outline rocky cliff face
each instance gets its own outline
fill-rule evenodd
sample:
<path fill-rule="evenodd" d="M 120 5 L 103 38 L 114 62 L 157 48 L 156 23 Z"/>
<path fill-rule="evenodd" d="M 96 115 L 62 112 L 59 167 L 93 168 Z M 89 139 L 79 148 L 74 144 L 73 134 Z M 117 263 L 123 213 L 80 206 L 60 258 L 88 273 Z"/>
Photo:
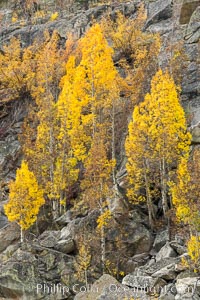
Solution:
<path fill-rule="evenodd" d="M 8 223 L 3 213 L 2 201 L 0 207 L 0 297 L 10 299 L 122 299 L 134 297 L 142 299 L 150 299 L 150 294 L 160 292 L 159 299 L 200 299 L 198 281 L 195 274 L 188 272 L 180 263 L 183 256 L 188 257 L 182 240 L 174 236 L 172 240 L 167 231 L 159 233 L 155 236 L 149 230 L 146 215 L 137 208 L 128 212 L 126 202 L 119 192 L 114 202 L 111 201 L 111 208 L 117 219 L 108 230 L 107 247 L 115 265 L 122 273 L 118 275 L 122 279 L 122 284 L 112 277 L 105 275 L 94 283 L 92 291 L 85 292 L 84 283 L 73 287 L 77 282 L 75 275 L 77 248 L 86 232 L 88 240 L 92 240 L 94 247 L 97 251 L 93 255 L 93 271 L 87 275 L 92 283 L 100 277 L 100 261 L 98 251 L 101 242 L 96 238 L 96 221 L 99 211 L 94 211 L 85 216 L 76 214 L 71 216 L 69 212 L 56 221 L 53 231 L 49 229 L 44 231 L 39 237 L 29 234 L 22 248 L 19 242 L 19 231 L 16 225 Z M 163 45 L 160 60 L 160 65 L 165 66 L 166 56 L 170 55 L 169 46 L 183 41 L 187 56 L 187 69 L 182 71 L 184 76 L 182 84 L 182 103 L 188 116 L 194 144 L 200 144 L 200 109 L 199 64 L 200 10 L 199 1 L 181 1 L 161 0 L 145 1 L 148 16 L 145 30 L 161 33 Z M 79 38 L 90 25 L 93 17 L 98 20 L 108 11 L 113 14 L 118 10 L 123 11 L 128 17 L 133 17 L 141 0 L 123 3 L 114 2 L 108 5 L 103 4 L 83 11 L 77 5 L 73 5 L 68 1 L 41 1 L 39 10 L 45 10 L 46 16 L 34 24 L 29 19 L 25 26 L 19 22 L 11 22 L 13 12 L 21 2 L 0 0 L 0 10 L 1 22 L 0 37 L 1 45 L 13 36 L 20 36 L 24 46 L 30 44 L 34 37 L 42 34 L 45 29 L 52 31 L 56 28 L 62 40 L 65 40 L 68 32 L 74 32 Z M 0 118 L 0 165 L 1 199 L 5 201 L 7 197 L 7 182 L 15 176 L 15 171 L 21 159 L 20 146 L 17 136 L 20 130 L 26 111 L 24 103 L 15 106 L 2 108 Z M 123 186 L 124 164 L 119 166 L 117 178 L 119 185 Z M 146 286 L 150 288 L 148 292 L 136 295 L 134 289 Z M 50 16 L 54 11 L 59 11 L 59 17 L 54 21 L 49 21 Z M 115 237 L 120 237 L 120 244 Z"/>

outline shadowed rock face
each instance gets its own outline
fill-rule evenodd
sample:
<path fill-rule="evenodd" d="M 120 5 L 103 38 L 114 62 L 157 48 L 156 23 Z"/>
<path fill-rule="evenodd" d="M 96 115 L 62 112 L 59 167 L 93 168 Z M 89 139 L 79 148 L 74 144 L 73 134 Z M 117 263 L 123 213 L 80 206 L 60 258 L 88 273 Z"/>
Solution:
<path fill-rule="evenodd" d="M 188 24 L 193 13 L 200 4 L 198 0 L 190 2 L 189 2 L 186 0 L 185 3 L 184 2 L 181 9 L 180 22 L 181 26 L 183 24 Z"/>

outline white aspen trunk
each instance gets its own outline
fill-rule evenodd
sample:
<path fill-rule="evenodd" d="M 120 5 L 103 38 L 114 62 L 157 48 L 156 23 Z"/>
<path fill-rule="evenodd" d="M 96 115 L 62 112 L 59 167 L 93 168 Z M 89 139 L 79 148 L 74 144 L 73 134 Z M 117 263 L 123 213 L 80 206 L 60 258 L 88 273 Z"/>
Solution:
<path fill-rule="evenodd" d="M 93 122 L 93 128 L 92 133 L 93 131 L 92 136 L 94 140 L 94 137 L 96 129 L 95 126 L 96 128 L 95 113 L 94 98 L 95 93 L 94 80 L 94 75 L 92 70 L 92 81 L 91 90 L 92 88 L 91 92 L 92 102 L 92 106 Z"/>
<path fill-rule="evenodd" d="M 148 213 L 149 221 L 150 228 L 153 229 L 153 216 L 152 218 L 153 211 L 151 202 L 151 198 L 149 190 L 147 176 L 145 171 L 145 186 L 146 190 L 147 202 Z"/>
<path fill-rule="evenodd" d="M 160 162 L 160 168 L 161 184 L 161 190 L 162 204 L 164 217 L 166 218 L 167 213 L 168 209 L 166 190 L 166 185 L 165 178 L 166 174 L 165 165 L 165 161 L 164 156 Z"/>
<path fill-rule="evenodd" d="M 86 290 L 88 287 L 88 281 L 87 274 L 87 270 L 85 270 L 84 273 L 85 280 Z"/>
<path fill-rule="evenodd" d="M 147 170 L 148 166 L 147 168 L 148 163 L 147 160 L 145 160 L 144 165 L 144 173 L 145 185 L 147 201 L 148 214 L 149 220 L 149 224 L 151 229 L 155 228 L 154 227 L 153 221 L 155 218 L 152 202 L 151 195 L 149 187 L 149 183 L 147 174 Z"/>
<path fill-rule="evenodd" d="M 23 231 L 22 227 L 20 225 L 20 240 L 22 244 L 24 240 Z"/>
<path fill-rule="evenodd" d="M 103 275 L 105 272 L 105 256 L 106 258 L 105 251 L 106 247 L 105 246 L 105 228 L 104 223 L 101 228 L 101 239 L 100 237 L 101 245 L 101 254 L 102 270 Z M 101 215 L 102 215 L 104 211 L 103 212 L 103 207 L 102 198 L 100 198 L 100 203 L 101 207 L 100 212 L 101 210 Z M 102 183 L 101 182 L 100 187 L 101 185 L 100 190 L 102 196 L 102 189 L 103 191 Z"/>
<path fill-rule="evenodd" d="M 113 103 L 112 112 L 112 159 L 114 162 L 115 158 L 115 108 Z M 115 166 L 113 166 L 112 169 L 113 185 L 117 184 L 116 183 L 115 172 Z"/>
<path fill-rule="evenodd" d="M 52 203 L 52 209 L 53 219 L 56 219 L 58 216 L 58 200 L 54 200 L 53 198 Z"/>
<path fill-rule="evenodd" d="M 101 229 L 101 250 L 102 254 L 101 252 L 102 267 L 102 272 L 104 275 L 105 271 L 105 248 L 106 250 L 105 243 L 105 231 L 104 224 Z"/>

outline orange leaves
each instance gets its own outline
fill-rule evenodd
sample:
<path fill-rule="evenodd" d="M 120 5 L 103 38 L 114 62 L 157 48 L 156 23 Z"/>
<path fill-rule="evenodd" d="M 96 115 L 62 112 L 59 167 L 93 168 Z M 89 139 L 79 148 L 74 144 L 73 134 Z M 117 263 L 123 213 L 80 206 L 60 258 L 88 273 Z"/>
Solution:
<path fill-rule="evenodd" d="M 8 102 L 21 96 L 30 90 L 33 83 L 34 75 L 34 66 L 31 64 L 32 54 L 33 56 L 31 47 L 24 49 L 21 48 L 20 40 L 16 38 L 12 38 L 9 45 L 3 47 L 3 53 L 0 53 L 0 80 L 2 88 L 9 91 L 8 97 L 6 99 Z"/>
<path fill-rule="evenodd" d="M 21 46 L 20 40 L 15 37 L 11 39 L 9 44 L 3 47 L 3 53 L 0 53 L 0 79 L 3 89 L 7 89 L 9 94 L 7 98 L 7 101 L 26 96 L 30 97 L 30 95 L 37 101 L 44 96 L 44 93 L 53 93 L 54 98 L 58 92 L 59 81 L 64 71 L 64 61 L 65 57 L 62 57 L 61 52 L 58 48 L 58 35 L 54 31 L 51 37 L 48 32 L 44 32 L 45 39 L 43 43 L 34 41 L 33 45 L 23 49 Z"/>
<path fill-rule="evenodd" d="M 118 59 L 117 64 L 121 66 L 126 72 L 126 86 L 123 81 L 121 85 L 127 94 L 131 95 L 131 97 L 133 104 L 138 103 L 141 101 L 148 89 L 151 77 L 154 75 L 158 68 L 158 56 L 160 49 L 160 44 L 161 44 L 159 35 L 143 31 L 146 19 L 146 12 L 143 4 L 141 5 L 138 11 L 137 17 L 133 19 L 126 18 L 122 13 L 118 13 L 116 20 L 114 21 L 109 18 L 103 20 L 102 25 L 101 25 L 105 34 L 113 48 Z"/>
<path fill-rule="evenodd" d="M 137 49 L 136 44 L 138 47 L 138 41 L 142 41 L 144 35 L 145 35 L 142 31 L 144 25 L 146 20 L 146 14 L 145 10 L 144 5 L 141 5 L 139 9 L 137 17 L 133 20 L 126 18 L 123 14 L 119 13 L 118 14 L 116 19 L 116 23 L 109 18 L 105 19 L 102 23 L 102 27 L 105 33 L 105 36 L 112 41 L 112 46 L 116 51 L 120 51 L 120 53 L 128 58 L 132 55 L 134 54 L 136 47 Z"/>

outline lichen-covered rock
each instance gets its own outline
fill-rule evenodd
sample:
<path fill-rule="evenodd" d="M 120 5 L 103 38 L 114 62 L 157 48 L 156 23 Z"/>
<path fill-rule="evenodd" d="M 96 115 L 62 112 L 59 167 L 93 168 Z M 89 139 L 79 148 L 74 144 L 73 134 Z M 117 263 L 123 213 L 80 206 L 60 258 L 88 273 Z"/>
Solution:
<path fill-rule="evenodd" d="M 172 241 L 171 240 L 170 245 L 176 252 L 177 253 L 180 255 L 181 255 L 187 252 L 187 250 L 186 246 L 182 245 L 176 241 Z"/>
<path fill-rule="evenodd" d="M 177 275 L 176 271 L 175 270 L 175 264 L 172 264 L 168 265 L 164 267 L 152 274 L 152 277 L 159 278 L 161 278 L 168 281 L 171 280 L 175 279 Z"/>
<path fill-rule="evenodd" d="M 79 293 L 75 296 L 74 300 L 112 300 L 133 299 L 133 298 L 141 296 L 141 292 L 135 292 L 135 290 L 125 285 L 121 284 L 113 277 L 107 274 L 104 274 L 91 286 L 88 287 L 88 291 L 85 286 L 85 293 L 84 291 Z M 144 292 L 142 296 L 146 296 Z M 83 285 L 82 290 L 84 290 L 84 286 Z M 143 297 L 139 298 L 143 300 Z"/>
<path fill-rule="evenodd" d="M 60 237 L 60 231 L 52 231 L 48 230 L 48 231 L 43 232 L 41 236 L 40 234 L 39 241 L 40 245 L 44 247 L 51 248 L 55 247 Z"/>
<path fill-rule="evenodd" d="M 165 258 L 173 257 L 177 257 L 177 254 L 174 249 L 170 246 L 169 242 L 167 242 L 160 250 L 157 254 L 156 257 L 156 261 L 159 261 Z"/>
<path fill-rule="evenodd" d="M 177 300 L 181 299 L 199 299 L 200 297 L 200 281 L 198 277 L 187 277 L 185 278 L 179 279 L 177 280 L 175 285 L 177 290 L 177 295 L 175 299 Z M 193 297 L 194 295 L 194 298 Z"/>
<path fill-rule="evenodd" d="M 200 37 L 200 7 L 197 7 L 195 11 L 193 13 L 190 19 L 190 21 L 187 28 L 185 36 L 185 41 L 186 39 L 187 43 L 197 43 L 199 41 Z"/>
<path fill-rule="evenodd" d="M 68 211 L 55 220 L 55 221 L 58 225 L 63 226 L 67 225 L 72 219 L 71 214 L 71 213 L 68 209 Z"/>
<path fill-rule="evenodd" d="M 148 16 L 147 25 L 149 25 L 153 23 L 157 23 L 162 20 L 168 19 L 168 18 L 172 17 L 172 1 L 170 0 L 160 0 L 151 2 L 150 3 L 148 7 Z"/>
<path fill-rule="evenodd" d="M 168 266 L 170 266 L 170 269 L 173 264 L 175 268 L 177 264 L 181 262 L 181 258 L 179 257 L 173 258 L 175 257 L 167 257 L 169 258 L 165 258 L 159 261 L 147 266 L 145 269 L 145 272 L 150 275 L 154 274 L 155 273 Z"/>
<path fill-rule="evenodd" d="M 108 199 L 108 205 L 109 209 L 111 212 L 115 217 L 115 218 L 119 218 L 119 217 L 128 213 L 128 205 L 123 196 L 120 192 L 118 188 L 115 185 L 114 192 L 115 192 L 113 197 Z"/>
<path fill-rule="evenodd" d="M 8 220 L 6 216 L 2 215 L 0 215 L 0 229 L 6 227 L 4 226 L 8 225 Z"/>
<path fill-rule="evenodd" d="M 162 231 L 158 232 L 154 241 L 153 248 L 157 251 L 159 251 L 166 243 L 167 242 L 169 241 L 169 231 L 167 230 Z"/>
<path fill-rule="evenodd" d="M 5 250 L 8 246 L 18 241 L 20 236 L 20 231 L 19 226 L 14 223 L 9 223 L 8 225 L 0 230 L 0 253 Z"/>
<path fill-rule="evenodd" d="M 55 247 L 55 249 L 59 251 L 67 254 L 73 252 L 75 249 L 74 241 L 71 239 L 67 239 L 69 240 L 62 240 L 58 241 Z"/>
<path fill-rule="evenodd" d="M 31 297 L 31 294 L 33 294 L 33 287 L 37 284 L 36 258 L 31 254 L 18 249 L 12 257 L 13 258 L 4 265 L 1 265 L 0 284 L 0 295 L 6 298 L 15 298 L 24 296 Z"/>
<path fill-rule="evenodd" d="M 127 286 L 141 290 L 145 288 L 146 288 L 147 291 L 154 291 L 156 294 L 156 291 L 160 291 L 161 288 L 166 285 L 166 281 L 160 278 L 153 278 L 150 276 L 134 276 L 131 274 L 127 275 L 123 278 L 122 284 L 127 285 Z"/>
<path fill-rule="evenodd" d="M 0 255 L 0 264 L 2 264 L 9 260 L 15 252 L 20 247 L 20 243 L 14 243 L 16 244 L 12 244 L 7 247 Z"/>
<path fill-rule="evenodd" d="M 179 20 L 181 25 L 184 24 L 188 24 L 190 21 L 191 17 L 196 9 L 199 5 L 199 1 L 197 0 L 185 0 L 182 2 L 180 16 L 180 20 Z"/>
<path fill-rule="evenodd" d="M 161 300 L 175 300 L 175 295 L 176 297 L 177 291 L 175 285 L 171 283 L 172 284 L 169 284 L 165 286 L 164 287 L 161 291 L 161 293 L 158 299 Z"/>
<path fill-rule="evenodd" d="M 193 127 L 191 131 L 192 135 L 192 142 L 195 144 L 200 144 L 200 121 L 194 126 Z"/>

